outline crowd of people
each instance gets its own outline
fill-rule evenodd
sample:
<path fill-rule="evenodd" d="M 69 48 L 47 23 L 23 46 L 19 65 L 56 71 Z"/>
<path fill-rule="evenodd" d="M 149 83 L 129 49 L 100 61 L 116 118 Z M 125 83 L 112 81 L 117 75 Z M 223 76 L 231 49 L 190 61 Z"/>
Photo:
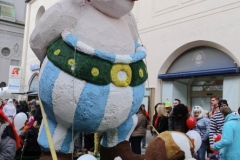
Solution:
<path fill-rule="evenodd" d="M 216 96 L 211 97 L 211 110 L 205 110 L 200 106 L 195 106 L 190 109 L 178 99 L 174 99 L 173 106 L 165 103 L 159 103 L 155 105 L 155 112 L 152 118 L 152 122 L 151 123 L 149 114 L 146 110 L 143 103 L 136 114 L 138 118 L 138 122 L 129 140 L 131 145 L 132 151 L 137 154 L 141 154 L 141 148 L 146 148 L 146 135 L 148 126 L 151 126 L 150 133 L 151 131 L 153 137 L 165 131 L 177 131 L 186 133 L 190 130 L 187 125 L 186 121 L 191 116 L 196 119 L 196 124 L 194 128 L 191 128 L 200 134 L 202 142 L 201 146 L 194 156 L 198 160 L 206 160 L 206 156 L 207 154 L 209 159 L 217 159 L 221 158 L 221 160 L 234 159 L 239 159 L 240 154 L 237 150 L 240 146 L 240 133 L 240 106 L 237 112 L 232 111 L 228 104 L 227 100 L 221 100 Z M 27 101 L 20 101 L 9 99 L 4 100 L 0 100 L 0 134 L 1 138 L 0 145 L 1 150 L 5 149 L 6 152 L 1 151 L 0 156 L 8 157 L 6 159 L 14 159 L 10 157 L 18 154 L 17 149 L 24 148 L 21 152 L 22 155 L 35 156 L 41 154 L 41 149 L 37 142 L 38 132 L 42 119 L 41 108 L 39 105 L 39 101 L 35 100 Z M 84 149 L 87 151 L 94 151 L 94 134 L 86 134 L 82 133 L 76 141 L 75 146 L 78 152 Z M 28 119 L 22 129 L 20 135 L 16 135 L 16 131 L 14 128 L 14 117 L 21 112 L 27 115 Z M 217 142 L 215 141 L 216 135 L 221 134 L 221 140 Z"/>
<path fill-rule="evenodd" d="M 3 145 L 4 141 L 0 141 L 0 158 L 2 155 L 2 159 L 13 159 L 22 156 L 33 156 L 38 157 L 41 153 L 41 149 L 37 141 L 38 133 L 41 123 L 42 119 L 42 115 L 40 106 L 39 105 L 39 101 L 35 100 L 28 101 L 28 102 L 24 100 L 22 101 L 18 101 L 14 99 L 9 99 L 1 100 L 0 98 L 0 118 L 1 128 L 6 125 L 11 127 L 5 127 L 1 139 L 4 136 L 11 140 L 15 140 L 18 144 L 17 147 L 14 146 L 9 143 Z M 18 113 L 22 113 L 26 114 L 27 119 L 25 123 L 23 125 L 20 131 L 21 132 L 17 132 L 14 125 L 14 118 Z M 5 121 L 1 121 L 2 118 Z M 0 133 L 2 133 L 1 130 Z M 18 143 L 21 142 L 21 144 Z"/>
<path fill-rule="evenodd" d="M 165 131 L 177 131 L 181 132 L 186 133 L 191 129 L 195 130 L 200 134 L 202 142 L 201 146 L 195 154 L 194 157 L 198 160 L 214 159 L 217 160 L 220 158 L 222 160 L 239 159 L 240 155 L 240 152 L 237 151 L 240 146 L 239 139 L 240 141 L 240 106 L 237 112 L 231 110 L 231 109 L 228 105 L 227 100 L 221 100 L 216 96 L 211 96 L 211 110 L 205 110 L 200 106 L 195 106 L 190 109 L 186 105 L 182 104 L 179 99 L 175 99 L 172 105 L 167 105 L 164 103 L 159 103 L 155 105 L 155 113 L 152 118 L 151 131 L 152 135 L 154 136 Z M 139 119 L 137 126 L 132 135 L 130 139 L 131 144 L 133 152 L 137 154 L 141 154 L 141 141 L 146 133 L 146 124 L 149 120 L 149 116 L 146 112 L 144 108 L 141 106 L 137 114 Z M 196 121 L 196 124 L 194 128 L 188 128 L 186 121 L 190 116 L 194 117 Z M 221 141 L 215 141 L 217 135 L 221 135 Z"/>

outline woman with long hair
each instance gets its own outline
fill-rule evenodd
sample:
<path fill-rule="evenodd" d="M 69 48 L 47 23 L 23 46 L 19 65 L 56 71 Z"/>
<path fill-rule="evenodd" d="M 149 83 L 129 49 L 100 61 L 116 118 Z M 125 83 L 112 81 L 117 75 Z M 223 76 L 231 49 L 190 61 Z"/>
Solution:
<path fill-rule="evenodd" d="M 145 115 L 144 114 L 141 108 L 142 107 L 140 107 L 137 113 L 138 121 L 137 125 L 134 130 L 132 134 L 131 135 L 130 140 L 132 151 L 136 154 L 141 154 L 141 142 L 142 138 L 146 135 L 146 127 L 148 123 L 148 122 Z"/>
<path fill-rule="evenodd" d="M 155 128 L 152 128 L 152 132 L 155 136 L 157 134 L 156 131 L 159 133 L 166 131 L 168 128 L 168 118 L 166 112 L 165 104 L 163 103 L 158 103 L 155 107 L 155 112 L 156 112 L 153 118 L 152 125 Z"/>

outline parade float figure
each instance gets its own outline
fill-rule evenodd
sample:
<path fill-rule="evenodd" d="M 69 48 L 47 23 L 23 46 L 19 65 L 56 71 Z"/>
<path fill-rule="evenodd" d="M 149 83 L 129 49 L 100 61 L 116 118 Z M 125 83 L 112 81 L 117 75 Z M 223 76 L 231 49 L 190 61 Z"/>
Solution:
<path fill-rule="evenodd" d="M 196 131 L 192 130 L 185 134 L 185 133 L 174 131 L 166 131 L 161 133 L 155 138 L 150 142 L 146 150 L 145 156 L 145 160 L 194 160 L 196 159 L 192 158 L 195 152 L 200 148 L 201 144 L 201 139 L 200 135 Z"/>
<path fill-rule="evenodd" d="M 41 66 L 39 80 L 39 94 L 46 113 L 51 135 L 53 139 L 54 146 L 59 155 L 58 159 L 65 158 L 70 159 L 69 153 L 73 153 L 73 147 L 74 137 L 80 132 L 88 133 L 99 132 L 103 132 L 103 137 L 100 150 L 101 160 L 113 160 L 116 156 L 124 160 L 142 160 L 143 156 L 133 154 L 129 145 L 128 140 L 137 123 L 137 117 L 135 114 L 141 104 L 144 95 L 145 87 L 144 83 L 147 78 L 147 70 L 143 60 L 146 55 L 144 47 L 137 42 L 138 35 L 134 18 L 130 13 L 134 5 L 134 0 L 61 0 L 46 11 L 37 24 L 31 36 L 30 40 L 31 48 L 41 62 Z M 42 124 L 39 134 L 38 141 L 44 152 L 49 152 L 49 146 L 45 129 Z M 46 157 L 41 158 L 46 160 L 50 155 L 45 154 Z"/>

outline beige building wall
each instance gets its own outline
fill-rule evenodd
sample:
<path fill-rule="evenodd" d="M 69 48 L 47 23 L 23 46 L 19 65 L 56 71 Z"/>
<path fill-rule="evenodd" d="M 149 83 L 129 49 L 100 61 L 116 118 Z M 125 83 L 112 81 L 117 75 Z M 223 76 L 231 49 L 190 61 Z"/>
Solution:
<path fill-rule="evenodd" d="M 146 46 L 148 53 L 146 60 L 149 76 L 148 82 L 146 83 L 146 87 L 152 89 L 151 109 L 153 104 L 162 101 L 162 81 L 158 79 L 158 74 L 165 74 L 170 66 L 174 61 L 178 57 L 185 51 L 191 48 L 204 45 L 216 48 L 225 52 L 240 66 L 240 56 L 239 52 L 240 40 L 240 0 L 139 0 L 136 4 L 133 12 L 136 18 L 139 31 L 142 43 Z M 41 17 L 42 12 L 59 0 L 32 0 L 27 6 L 26 23 L 23 54 L 25 53 L 22 62 L 25 72 L 23 75 L 22 87 L 22 91 L 28 90 L 29 81 L 34 72 L 30 71 L 29 67 L 32 64 L 39 64 L 39 62 L 29 46 L 29 37 L 35 26 L 36 17 Z M 229 99 L 236 108 L 240 103 L 238 99 Z M 238 96 L 240 93 L 240 81 L 236 90 Z M 228 98 L 232 96 L 229 94 Z"/>
<path fill-rule="evenodd" d="M 23 71 L 21 85 L 21 92 L 25 92 L 29 91 L 29 84 L 34 73 L 38 73 L 39 71 L 40 70 L 31 71 L 30 68 L 31 65 L 39 64 L 40 66 L 40 62 L 35 55 L 31 49 L 29 44 L 30 36 L 35 27 L 36 24 L 45 11 L 55 3 L 59 0 L 32 0 L 27 4 L 26 21 L 25 26 L 24 41 L 23 52 L 22 65 Z"/>
<path fill-rule="evenodd" d="M 162 81 L 158 79 L 158 74 L 165 74 L 167 70 L 177 57 L 181 55 L 185 51 L 191 48 L 204 45 L 216 48 L 225 52 L 240 66 L 240 53 L 239 55 L 240 45 L 240 0 L 161 0 L 140 0 L 135 7 L 133 11 L 136 17 L 138 28 L 142 42 L 146 47 L 148 52 L 147 61 L 149 76 L 149 87 L 155 88 L 155 103 L 163 101 L 162 98 Z M 236 85 L 236 90 L 233 92 L 223 93 L 223 98 L 228 98 L 230 105 L 236 110 L 240 104 L 239 99 L 234 94 L 239 95 L 240 91 L 239 84 L 239 75 L 238 77 L 238 81 Z"/>

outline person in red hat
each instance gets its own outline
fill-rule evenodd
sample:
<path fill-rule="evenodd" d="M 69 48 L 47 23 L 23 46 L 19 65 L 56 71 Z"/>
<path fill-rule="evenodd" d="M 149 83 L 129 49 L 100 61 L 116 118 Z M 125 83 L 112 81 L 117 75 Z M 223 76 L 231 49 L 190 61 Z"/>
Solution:
<path fill-rule="evenodd" d="M 15 156 L 17 150 L 21 148 L 21 142 L 20 138 L 17 133 L 13 125 L 9 120 L 0 109 L 0 137 L 1 135 L 0 142 L 0 159 L 3 160 L 13 160 Z"/>

